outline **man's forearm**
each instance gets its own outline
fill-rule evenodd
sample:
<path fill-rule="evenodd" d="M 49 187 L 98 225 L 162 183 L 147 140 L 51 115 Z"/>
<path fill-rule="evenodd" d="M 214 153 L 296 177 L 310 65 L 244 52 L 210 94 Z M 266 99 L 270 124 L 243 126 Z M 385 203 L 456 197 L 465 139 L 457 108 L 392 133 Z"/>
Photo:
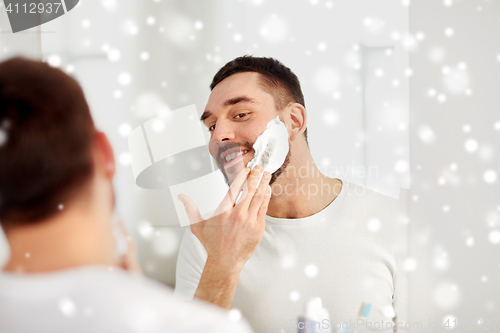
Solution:
<path fill-rule="evenodd" d="M 239 279 L 241 268 L 237 267 L 226 267 L 226 265 L 212 261 L 208 258 L 201 276 L 199 284 L 194 297 L 196 297 L 229 310 L 232 304 Z"/>

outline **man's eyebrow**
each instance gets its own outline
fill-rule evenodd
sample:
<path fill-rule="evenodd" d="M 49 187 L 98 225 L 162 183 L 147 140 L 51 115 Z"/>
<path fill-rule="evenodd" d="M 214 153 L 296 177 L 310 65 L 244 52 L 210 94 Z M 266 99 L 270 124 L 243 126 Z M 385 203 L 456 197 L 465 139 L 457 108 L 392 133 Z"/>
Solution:
<path fill-rule="evenodd" d="M 234 98 L 226 100 L 223 105 L 225 107 L 237 104 L 238 103 L 255 103 L 255 100 L 246 96 L 239 96 Z"/>
<path fill-rule="evenodd" d="M 247 96 L 240 96 L 233 98 L 229 99 L 224 102 L 223 107 L 225 107 L 233 105 L 240 103 L 255 103 L 257 102 L 253 99 Z M 200 118 L 200 121 L 204 122 L 203 121 L 212 115 L 213 114 L 209 111 L 204 111 Z"/>
<path fill-rule="evenodd" d="M 210 111 L 204 111 L 200 118 L 200 121 L 203 122 L 205 122 L 203 121 L 212 115 Z"/>

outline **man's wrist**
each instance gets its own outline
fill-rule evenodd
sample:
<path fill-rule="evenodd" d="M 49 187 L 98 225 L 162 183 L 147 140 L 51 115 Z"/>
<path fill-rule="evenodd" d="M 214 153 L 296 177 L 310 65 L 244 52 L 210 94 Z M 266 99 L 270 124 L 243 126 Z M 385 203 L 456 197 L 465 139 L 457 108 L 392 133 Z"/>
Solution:
<path fill-rule="evenodd" d="M 239 276 L 244 265 L 244 263 L 235 262 L 235 261 L 222 258 L 208 256 L 205 265 L 205 269 L 215 268 L 219 272 L 226 277 L 234 277 L 239 280 Z"/>
<path fill-rule="evenodd" d="M 230 260 L 220 260 L 220 258 L 216 258 L 208 257 L 197 289 L 195 295 L 198 298 L 217 305 L 226 309 L 230 309 L 239 280 L 242 265 L 236 265 L 230 262 Z"/>

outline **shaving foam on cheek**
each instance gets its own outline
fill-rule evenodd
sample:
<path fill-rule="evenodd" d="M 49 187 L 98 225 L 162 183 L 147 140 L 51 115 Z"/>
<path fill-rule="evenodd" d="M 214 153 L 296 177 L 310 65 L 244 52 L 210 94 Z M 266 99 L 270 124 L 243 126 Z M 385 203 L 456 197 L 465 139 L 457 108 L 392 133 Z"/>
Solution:
<path fill-rule="evenodd" d="M 255 152 L 254 157 L 247 165 L 251 170 L 257 165 L 262 165 L 264 170 L 273 173 L 279 169 L 282 166 L 289 151 L 289 138 L 287 129 L 284 123 L 277 117 L 268 122 L 265 129 L 262 133 L 256 140 L 253 146 Z"/>

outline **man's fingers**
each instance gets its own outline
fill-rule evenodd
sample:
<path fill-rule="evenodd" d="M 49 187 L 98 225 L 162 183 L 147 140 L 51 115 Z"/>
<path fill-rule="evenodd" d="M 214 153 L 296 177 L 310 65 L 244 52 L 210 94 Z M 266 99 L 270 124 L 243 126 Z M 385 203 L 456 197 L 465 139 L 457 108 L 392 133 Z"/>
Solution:
<path fill-rule="evenodd" d="M 243 184 L 243 188 L 240 195 L 239 196 L 236 201 L 235 205 L 237 205 L 240 203 L 247 197 L 248 193 L 248 174 L 247 177 L 247 181 Z M 251 170 L 248 168 L 246 169 L 250 170 L 248 172 L 250 173 Z"/>
<path fill-rule="evenodd" d="M 223 200 L 215 211 L 214 216 L 220 214 L 233 208 L 234 205 L 247 179 L 248 174 L 251 170 L 249 168 L 245 168 L 238 174 L 231 184 L 229 189 L 226 195 Z"/>
<path fill-rule="evenodd" d="M 268 206 L 272 192 L 271 188 L 268 184 L 266 191 L 266 193 L 259 209 L 257 217 L 258 220 L 264 220 L 267 213 Z"/>
<path fill-rule="evenodd" d="M 263 201 L 265 200 L 269 185 L 268 185 L 271 178 L 271 174 L 267 171 L 266 170 L 263 174 L 262 178 L 258 187 L 256 190 L 249 207 L 249 214 L 252 216 L 256 216 L 258 213 Z"/>
<path fill-rule="evenodd" d="M 249 207 L 255 193 L 261 177 L 262 176 L 263 168 L 261 165 L 256 165 L 252 170 L 249 176 L 246 185 L 247 183 L 247 190 L 246 197 L 241 201 L 240 205 L 242 205 L 242 209 L 246 210 Z"/>
<path fill-rule="evenodd" d="M 139 263 L 136 250 L 135 243 L 131 237 L 127 235 L 126 237 L 127 239 L 128 249 L 127 253 L 122 256 L 122 265 L 124 269 L 138 276 L 142 276 L 143 274 L 142 269 Z"/>
<path fill-rule="evenodd" d="M 248 193 L 248 185 L 246 181 L 243 186 L 243 189 L 237 200 L 235 204 L 238 205 L 240 203 L 247 197 Z"/>
<path fill-rule="evenodd" d="M 191 225 L 195 223 L 203 221 L 203 219 L 196 205 L 192 200 L 192 199 L 187 196 L 183 194 L 178 194 L 178 198 L 183 204 L 190 221 Z"/>

